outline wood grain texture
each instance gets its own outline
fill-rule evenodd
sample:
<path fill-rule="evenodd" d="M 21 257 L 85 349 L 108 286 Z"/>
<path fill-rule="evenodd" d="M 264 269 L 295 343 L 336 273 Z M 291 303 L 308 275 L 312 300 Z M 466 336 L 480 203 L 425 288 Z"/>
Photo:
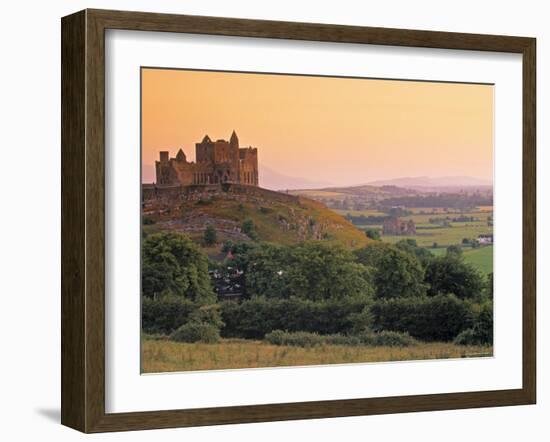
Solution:
<path fill-rule="evenodd" d="M 314 418 L 528 404 L 534 403 L 536 398 L 535 303 L 536 263 L 536 196 L 535 117 L 536 113 L 535 86 L 535 40 L 531 38 L 314 24 L 98 10 L 86 10 L 62 19 L 62 373 L 62 423 L 85 432 L 114 431 Z M 302 40 L 520 53 L 523 57 L 523 308 L 523 385 L 521 389 L 509 390 L 278 404 L 112 414 L 105 414 L 105 120 L 105 42 L 105 29 L 118 29 Z"/>
<path fill-rule="evenodd" d="M 85 161 L 84 157 L 85 145 L 85 58 L 83 49 L 85 38 L 85 12 L 79 12 L 63 19 L 62 34 L 62 76 L 61 80 L 62 124 L 61 137 L 62 145 L 61 168 L 61 191 L 62 195 L 61 206 L 62 259 L 61 268 L 62 283 L 61 310 L 62 328 L 61 339 L 62 359 L 61 363 L 62 395 L 61 420 L 63 424 L 79 429 L 85 428 L 85 383 L 84 379 L 85 367 L 85 278 L 85 198 L 84 191 Z"/>
<path fill-rule="evenodd" d="M 536 245 L 536 108 L 536 39 L 530 39 L 523 52 L 523 388 L 530 399 L 531 403 L 536 403 Z"/>

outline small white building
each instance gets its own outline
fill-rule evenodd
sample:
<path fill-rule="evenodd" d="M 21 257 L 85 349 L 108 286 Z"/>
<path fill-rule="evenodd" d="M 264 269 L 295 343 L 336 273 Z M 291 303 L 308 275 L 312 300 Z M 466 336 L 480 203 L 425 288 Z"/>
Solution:
<path fill-rule="evenodd" d="M 483 245 L 486 245 L 493 244 L 493 234 L 480 234 L 478 237 L 478 242 Z"/>

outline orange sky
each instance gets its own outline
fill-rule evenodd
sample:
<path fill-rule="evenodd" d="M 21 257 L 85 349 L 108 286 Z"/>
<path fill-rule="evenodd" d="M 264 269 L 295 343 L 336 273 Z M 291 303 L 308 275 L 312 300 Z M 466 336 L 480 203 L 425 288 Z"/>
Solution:
<path fill-rule="evenodd" d="M 451 176 L 464 175 L 492 180 L 493 124 L 493 86 L 400 81 L 173 70 L 142 69 L 142 136 L 144 183 L 154 180 L 153 165 L 160 150 L 169 150 L 172 157 L 181 146 L 190 161 L 195 158 L 194 145 L 207 134 L 213 139 L 228 139 L 234 128 L 238 133 L 241 147 L 250 145 L 258 147 L 261 185 L 263 167 L 284 176 L 297 177 L 318 184 L 345 185 L 362 184 L 373 180 L 415 176 Z"/>

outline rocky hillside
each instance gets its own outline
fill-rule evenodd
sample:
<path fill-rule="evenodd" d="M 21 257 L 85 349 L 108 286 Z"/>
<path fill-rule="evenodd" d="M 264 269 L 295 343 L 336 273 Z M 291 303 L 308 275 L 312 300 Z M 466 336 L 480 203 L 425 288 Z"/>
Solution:
<path fill-rule="evenodd" d="M 348 247 L 360 247 L 369 241 L 363 232 L 319 202 L 300 196 L 291 195 L 255 187 L 230 184 L 225 185 L 158 187 L 144 185 L 142 193 L 143 204 L 144 230 L 152 232 L 169 230 L 185 233 L 200 243 L 208 224 L 216 229 L 218 243 L 228 240 L 237 241 L 252 240 L 251 236 L 257 236 L 258 240 L 287 244 L 291 244 L 306 240 L 322 240 L 339 242 Z M 254 226 L 254 235 L 243 233 L 243 222 L 251 220 Z"/>

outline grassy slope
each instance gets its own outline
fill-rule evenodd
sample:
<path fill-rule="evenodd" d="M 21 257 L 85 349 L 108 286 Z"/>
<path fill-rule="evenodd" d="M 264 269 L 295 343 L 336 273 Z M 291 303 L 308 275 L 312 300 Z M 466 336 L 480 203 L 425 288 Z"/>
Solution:
<path fill-rule="evenodd" d="M 333 364 L 340 363 L 351 363 L 454 358 L 485 356 L 492 356 L 492 347 L 467 346 L 457 346 L 451 343 L 426 343 L 411 347 L 360 347 L 326 346 L 307 348 L 271 345 L 260 341 L 236 340 L 223 340 L 217 344 L 205 344 L 201 343 L 187 344 L 161 340 L 153 340 L 143 339 L 142 363 L 143 371 L 147 373 L 157 372 L 220 369 Z"/>
<path fill-rule="evenodd" d="M 271 201 L 266 197 L 264 206 L 259 206 L 253 201 L 247 201 L 245 196 L 244 201 L 218 199 L 207 205 L 198 205 L 193 202 L 185 203 L 180 210 L 186 214 L 192 213 L 196 215 L 203 214 L 222 223 L 226 220 L 233 221 L 240 225 L 244 220 L 252 219 L 260 240 L 289 245 L 296 243 L 304 239 L 315 239 L 311 233 L 310 220 L 313 220 L 314 226 L 318 224 L 322 226 L 322 232 L 327 234 L 323 239 L 332 242 L 339 242 L 347 247 L 354 248 L 363 246 L 370 241 L 365 235 L 363 231 L 357 228 L 351 223 L 322 204 L 306 198 L 301 198 L 299 203 L 275 201 Z M 146 230 L 153 231 L 158 230 L 158 225 L 145 226 Z M 218 232 L 218 242 L 223 242 L 226 238 L 222 232 Z M 202 238 L 202 234 L 200 232 L 190 235 L 198 241 Z M 286 220 L 288 228 L 282 223 L 281 218 Z M 169 216 L 177 218 L 178 214 Z"/>

